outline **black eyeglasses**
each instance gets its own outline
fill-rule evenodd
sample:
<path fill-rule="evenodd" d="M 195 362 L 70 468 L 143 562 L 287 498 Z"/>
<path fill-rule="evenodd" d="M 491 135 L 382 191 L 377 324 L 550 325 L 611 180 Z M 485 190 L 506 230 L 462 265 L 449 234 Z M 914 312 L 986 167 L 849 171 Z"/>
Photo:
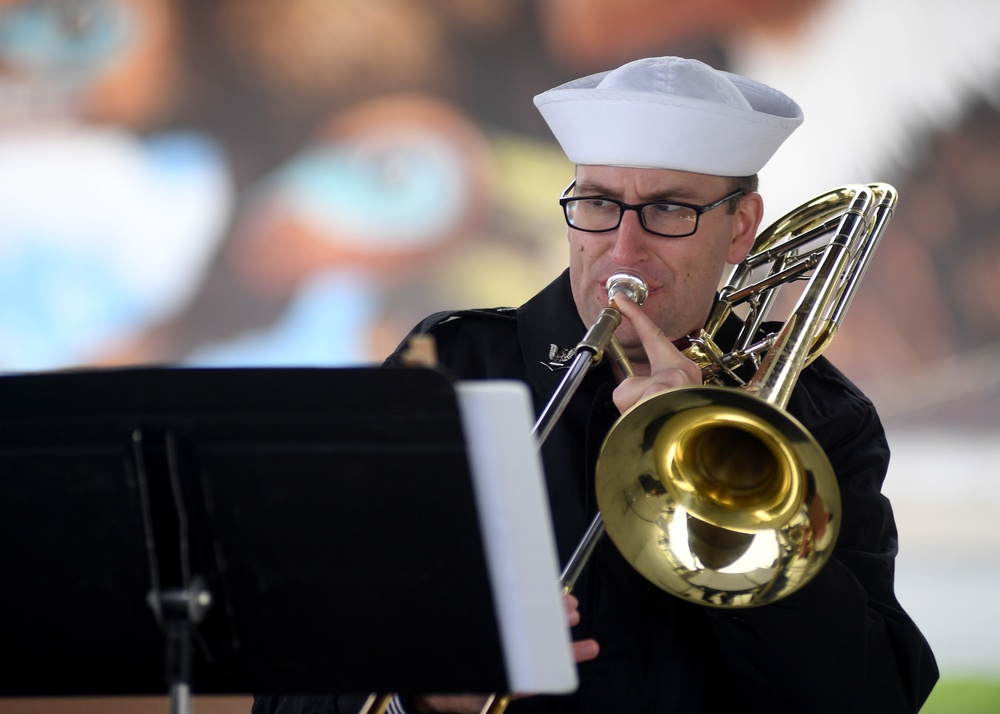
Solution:
<path fill-rule="evenodd" d="M 567 196 L 575 186 L 575 179 L 564 191 L 559 201 L 564 210 L 566 222 L 572 228 L 587 232 L 609 232 L 618 228 L 625 210 L 637 211 L 642 227 L 651 234 L 664 237 L 684 237 L 694 234 L 697 230 L 700 216 L 745 193 L 743 190 L 737 190 L 710 204 L 696 205 L 678 202 L 654 201 L 632 205 L 604 196 Z"/>

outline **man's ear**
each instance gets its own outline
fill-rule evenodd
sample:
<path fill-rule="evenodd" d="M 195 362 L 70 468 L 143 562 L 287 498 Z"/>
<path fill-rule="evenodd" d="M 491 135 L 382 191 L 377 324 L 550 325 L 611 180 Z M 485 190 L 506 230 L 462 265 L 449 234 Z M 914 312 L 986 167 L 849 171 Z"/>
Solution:
<path fill-rule="evenodd" d="M 734 230 L 727 257 L 727 262 L 734 265 L 740 263 L 746 256 L 751 248 L 756 237 L 758 228 L 763 218 L 763 202 L 759 193 L 755 192 L 739 197 L 738 203 L 733 215 L 733 226 Z"/>

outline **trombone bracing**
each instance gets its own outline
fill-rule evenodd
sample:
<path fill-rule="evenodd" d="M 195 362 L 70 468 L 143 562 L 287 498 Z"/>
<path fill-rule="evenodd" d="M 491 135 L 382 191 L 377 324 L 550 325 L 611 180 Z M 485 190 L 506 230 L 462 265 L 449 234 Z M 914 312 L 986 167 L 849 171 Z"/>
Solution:
<path fill-rule="evenodd" d="M 840 494 L 831 464 L 813 436 L 784 409 L 801 371 L 825 350 L 840 326 L 895 208 L 897 193 L 891 185 L 878 183 L 849 185 L 824 193 L 796 208 L 760 233 L 746 259 L 734 268 L 702 331 L 687 338 L 684 353 L 702 368 L 704 383 L 667 390 L 638 402 L 616 421 L 603 443 L 595 471 L 599 511 L 561 575 L 564 592 L 570 592 L 604 532 L 635 570 L 665 591 L 692 602 L 716 608 L 752 607 L 774 602 L 801 588 L 817 574 L 831 555 L 840 526 Z M 579 365 L 568 373 L 535 427 L 541 443 L 588 370 L 606 351 L 627 375 L 629 368 L 612 333 L 620 321 L 609 279 L 609 306 L 590 330 L 600 339 L 592 346 L 586 337 L 578 348 Z M 793 283 L 805 286 L 777 332 L 765 334 L 761 330 L 778 297 L 778 289 Z M 716 333 L 737 308 L 744 324 L 734 346 L 726 353 L 716 346 Z M 498 714 L 506 708 L 510 695 L 492 695 L 482 712 Z M 643 281 L 620 274 L 614 291 L 632 291 Z M 747 364 L 754 369 L 752 377 L 741 380 L 736 371 Z"/>

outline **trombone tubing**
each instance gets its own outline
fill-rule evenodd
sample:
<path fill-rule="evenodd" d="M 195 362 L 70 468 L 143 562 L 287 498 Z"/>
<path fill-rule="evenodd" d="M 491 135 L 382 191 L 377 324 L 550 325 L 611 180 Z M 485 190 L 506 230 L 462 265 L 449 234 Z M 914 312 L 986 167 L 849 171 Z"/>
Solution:
<path fill-rule="evenodd" d="M 840 288 L 851 259 L 850 244 L 860 234 L 867 235 L 867 218 L 873 199 L 873 190 L 866 186 L 858 186 L 848 208 L 844 212 L 837 235 L 827 246 L 820 262 L 814 271 L 793 312 L 782 328 L 774 345 L 750 384 L 750 390 L 773 406 L 785 409 L 799 374 L 806 363 L 814 337 L 831 306 L 841 293 Z"/>
<path fill-rule="evenodd" d="M 533 429 L 538 449 L 542 446 L 591 367 L 598 362 L 614 337 L 614 332 L 621 323 L 622 315 L 613 304 L 602 309 L 596 321 L 576 347 L 575 354 L 566 374 L 542 411 Z"/>

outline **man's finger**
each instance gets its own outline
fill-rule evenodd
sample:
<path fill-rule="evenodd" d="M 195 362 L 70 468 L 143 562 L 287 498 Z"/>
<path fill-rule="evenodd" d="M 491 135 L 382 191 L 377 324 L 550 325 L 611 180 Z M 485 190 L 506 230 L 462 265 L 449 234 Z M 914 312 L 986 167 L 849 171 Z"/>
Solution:
<path fill-rule="evenodd" d="M 687 383 L 696 383 L 700 381 L 700 371 L 673 343 L 642 309 L 633 302 L 621 296 L 616 296 L 615 304 L 624 317 L 631 322 L 646 354 L 652 375 L 670 370 L 678 370 L 689 379 Z"/>

